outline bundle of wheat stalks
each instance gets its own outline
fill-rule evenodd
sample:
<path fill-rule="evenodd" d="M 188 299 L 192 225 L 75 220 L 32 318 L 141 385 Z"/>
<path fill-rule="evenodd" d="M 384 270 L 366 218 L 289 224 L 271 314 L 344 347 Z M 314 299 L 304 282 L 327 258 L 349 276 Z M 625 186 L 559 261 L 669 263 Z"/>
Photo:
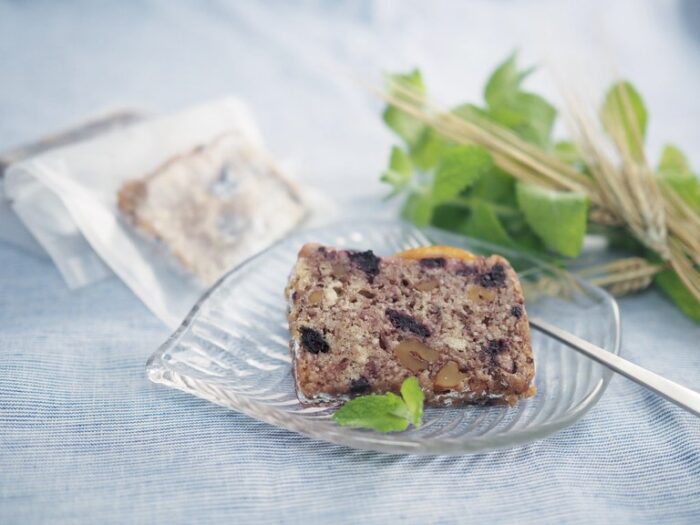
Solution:
<path fill-rule="evenodd" d="M 637 126 L 632 102 L 626 90 L 620 88 L 616 94 L 621 110 L 602 123 L 596 112 L 589 111 L 572 97 L 567 98 L 567 109 L 574 138 L 590 172 L 590 176 L 565 163 L 553 154 L 523 140 L 506 128 L 473 114 L 459 114 L 442 109 L 425 100 L 424 96 L 403 83 L 393 83 L 381 95 L 390 104 L 417 118 L 456 144 L 477 144 L 487 149 L 498 166 L 519 180 L 558 190 L 581 192 L 588 196 L 591 204 L 589 220 L 594 223 L 625 226 L 635 238 L 658 255 L 661 263 L 655 264 L 638 257 L 622 259 L 609 264 L 585 270 L 583 276 L 617 294 L 624 294 L 644 288 L 650 284 L 655 274 L 669 267 L 673 269 L 693 296 L 700 301 L 700 217 L 672 190 L 659 184 L 647 160 L 642 142 L 642 132 Z"/>

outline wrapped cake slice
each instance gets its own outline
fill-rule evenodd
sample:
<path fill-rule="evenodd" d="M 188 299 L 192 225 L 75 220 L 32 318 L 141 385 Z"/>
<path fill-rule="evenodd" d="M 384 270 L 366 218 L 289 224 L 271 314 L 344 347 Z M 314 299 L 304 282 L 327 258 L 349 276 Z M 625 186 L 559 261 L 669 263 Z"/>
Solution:
<path fill-rule="evenodd" d="M 353 251 L 308 244 L 301 249 L 286 291 L 290 305 L 288 316 L 297 395 L 303 403 L 338 402 L 367 393 L 398 392 L 404 379 L 413 376 L 418 378 L 429 405 L 447 405 L 466 403 L 516 403 L 518 399 L 533 395 L 534 363 L 522 290 L 516 273 L 505 259 L 499 256 L 479 257 L 452 247 L 431 247 L 412 250 L 390 257 L 379 258 L 370 251 Z"/>
<path fill-rule="evenodd" d="M 266 154 L 239 133 L 227 133 L 210 143 L 169 161 L 147 176 L 123 184 L 118 196 L 118 207 L 127 220 L 143 235 L 159 243 L 169 251 L 182 268 L 194 274 L 204 285 L 210 285 L 226 271 L 282 237 L 302 220 L 306 211 L 298 192 Z"/>

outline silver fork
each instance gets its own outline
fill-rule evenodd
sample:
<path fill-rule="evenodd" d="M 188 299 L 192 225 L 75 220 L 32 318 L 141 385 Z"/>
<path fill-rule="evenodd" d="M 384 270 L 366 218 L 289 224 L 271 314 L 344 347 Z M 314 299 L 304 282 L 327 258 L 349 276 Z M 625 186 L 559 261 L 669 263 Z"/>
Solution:
<path fill-rule="evenodd" d="M 530 325 L 541 332 L 548 335 L 604 365 L 616 372 L 651 390 L 696 416 L 700 417 L 700 393 L 683 386 L 622 358 L 541 319 L 537 318 L 530 318 Z"/>

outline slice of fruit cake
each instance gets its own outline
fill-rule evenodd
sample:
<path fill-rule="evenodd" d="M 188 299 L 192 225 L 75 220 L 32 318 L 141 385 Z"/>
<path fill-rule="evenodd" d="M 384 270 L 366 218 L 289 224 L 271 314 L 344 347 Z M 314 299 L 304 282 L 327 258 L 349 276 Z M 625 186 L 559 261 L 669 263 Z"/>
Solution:
<path fill-rule="evenodd" d="M 417 377 L 426 396 L 426 403 L 434 405 L 449 405 L 463 403 L 516 403 L 518 399 L 533 395 L 534 364 L 527 316 L 521 287 L 517 275 L 507 260 L 499 256 L 481 257 L 456 248 L 438 246 L 414 249 L 389 257 L 378 257 L 371 251 L 355 251 L 306 243 L 300 251 L 286 290 L 290 305 L 288 314 L 295 381 L 299 399 L 306 403 L 343 401 L 355 396 L 370 393 L 398 392 L 404 379 L 411 376 Z"/>

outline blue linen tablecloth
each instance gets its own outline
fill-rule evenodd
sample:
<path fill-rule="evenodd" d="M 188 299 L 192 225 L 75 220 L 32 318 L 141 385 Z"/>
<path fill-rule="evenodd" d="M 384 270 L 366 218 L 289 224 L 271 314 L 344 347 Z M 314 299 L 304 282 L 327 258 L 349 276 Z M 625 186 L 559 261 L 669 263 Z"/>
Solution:
<path fill-rule="evenodd" d="M 361 452 L 304 438 L 147 381 L 143 368 L 147 358 L 169 333 L 115 277 L 74 293 L 67 290 L 56 270 L 47 262 L 0 243 L 0 523 L 413 523 L 700 523 L 700 420 L 618 376 L 598 405 L 577 424 L 545 440 L 511 450 L 453 458 L 422 458 Z M 539 1 L 422 3 L 363 0 L 359 2 L 229 3 L 224 2 L 0 3 L 0 148 L 5 148 L 116 102 L 165 111 L 232 91 L 249 99 L 274 150 L 297 160 L 301 178 L 343 199 L 346 211 L 357 209 L 349 198 L 382 195 L 376 176 L 385 164 L 390 138 L 377 119 L 379 105 L 332 68 L 339 63 L 361 70 L 422 65 L 440 97 L 476 100 L 487 70 L 519 44 L 529 57 L 538 56 L 534 37 L 556 27 L 570 39 L 570 50 L 588 46 L 595 27 L 608 26 L 608 39 L 625 70 L 641 87 L 652 110 L 650 145 L 656 151 L 663 139 L 680 143 L 700 166 L 700 99 L 696 95 L 700 72 L 694 66 L 699 44 L 686 35 L 688 2 L 635 1 L 570 3 Z M 623 356 L 684 384 L 700 390 L 700 329 L 652 291 L 622 301 Z M 669 86 L 673 86 L 673 104 L 668 103 Z"/>
<path fill-rule="evenodd" d="M 700 420 L 620 377 L 614 378 L 602 401 L 580 422 L 548 439 L 515 449 L 473 456 L 437 458 L 386 455 L 356 451 L 302 437 L 147 381 L 144 371 L 145 360 L 169 333 L 116 278 L 71 294 L 52 265 L 0 244 L 0 523 L 384 523 L 398 521 L 409 523 L 697 523 L 700 516 Z M 689 385 L 700 385 L 699 330 L 653 292 L 622 303 L 625 357 Z"/>

